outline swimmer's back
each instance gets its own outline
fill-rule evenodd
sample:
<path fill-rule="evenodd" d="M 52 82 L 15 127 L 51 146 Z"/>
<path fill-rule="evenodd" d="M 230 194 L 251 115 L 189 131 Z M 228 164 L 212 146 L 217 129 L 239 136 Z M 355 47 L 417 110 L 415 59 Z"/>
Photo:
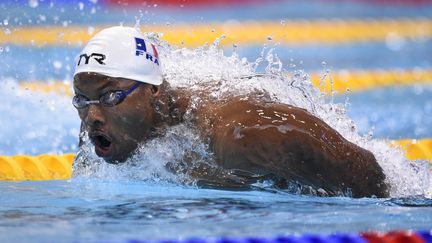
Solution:
<path fill-rule="evenodd" d="M 374 195 L 380 197 L 387 197 L 387 188 L 384 182 L 385 176 L 372 153 L 344 139 L 340 134 L 318 118 L 303 109 L 280 103 L 266 102 L 244 97 L 237 97 L 229 100 L 219 105 L 208 105 L 200 109 L 198 124 L 210 135 L 210 144 L 220 165 L 227 169 L 239 169 L 258 174 L 273 174 L 281 178 L 296 181 L 313 187 L 325 189 L 330 195 L 334 195 L 341 191 L 345 191 L 350 188 L 354 196 L 358 197 Z"/>

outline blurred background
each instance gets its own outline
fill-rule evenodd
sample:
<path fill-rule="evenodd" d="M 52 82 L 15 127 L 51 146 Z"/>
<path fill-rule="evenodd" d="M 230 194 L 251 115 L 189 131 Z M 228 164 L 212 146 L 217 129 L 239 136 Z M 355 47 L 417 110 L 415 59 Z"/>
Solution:
<path fill-rule="evenodd" d="M 0 107 L 0 154 L 63 152 L 75 152 L 79 127 L 79 120 L 70 102 L 72 75 L 76 56 L 87 40 L 101 28 L 113 25 L 124 25 L 133 26 L 139 23 L 143 31 L 163 33 L 162 38 L 171 44 L 181 47 L 192 48 L 211 44 L 218 38 L 223 38 L 220 44 L 227 56 L 235 53 L 251 62 L 259 58 L 263 50 L 274 48 L 273 52 L 281 59 L 284 69 L 289 71 L 304 70 L 310 74 L 314 83 L 326 82 L 322 88 L 334 102 L 347 102 L 348 112 L 362 134 L 369 134 L 374 137 L 391 139 L 432 137 L 432 1 L 428 0 L 204 0 L 167 0 L 163 1 L 113 0 L 3 0 L 0 4 L 0 75 L 2 103 Z M 51 98 L 46 102 L 46 91 L 65 98 Z M 42 141 L 48 137 L 52 140 L 48 143 Z M 263 67 L 259 66 L 257 71 L 262 71 Z M 28 92 L 16 91 L 20 89 Z"/>

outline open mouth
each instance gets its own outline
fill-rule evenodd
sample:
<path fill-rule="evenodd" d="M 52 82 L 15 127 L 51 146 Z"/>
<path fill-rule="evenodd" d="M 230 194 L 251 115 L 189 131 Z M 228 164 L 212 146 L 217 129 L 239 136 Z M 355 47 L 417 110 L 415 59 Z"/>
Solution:
<path fill-rule="evenodd" d="M 91 141 L 94 145 L 96 154 L 100 157 L 108 157 L 112 147 L 112 141 L 110 137 L 102 133 L 97 132 L 90 135 L 90 139 Z"/>

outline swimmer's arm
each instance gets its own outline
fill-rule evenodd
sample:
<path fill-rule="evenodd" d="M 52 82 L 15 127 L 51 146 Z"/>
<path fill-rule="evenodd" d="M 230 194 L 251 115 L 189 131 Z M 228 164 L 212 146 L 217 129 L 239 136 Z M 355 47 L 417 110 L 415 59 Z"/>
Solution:
<path fill-rule="evenodd" d="M 238 101 L 223 107 L 217 112 L 218 118 L 214 131 L 211 145 L 220 164 L 226 169 L 240 169 L 259 174 L 271 173 L 284 178 L 297 181 L 330 191 L 345 190 L 350 187 L 354 197 L 372 196 L 387 197 L 387 188 L 384 182 L 385 176 L 372 153 L 346 140 L 337 132 L 319 119 L 302 109 L 280 104 L 262 106 L 252 105 L 247 102 Z"/>

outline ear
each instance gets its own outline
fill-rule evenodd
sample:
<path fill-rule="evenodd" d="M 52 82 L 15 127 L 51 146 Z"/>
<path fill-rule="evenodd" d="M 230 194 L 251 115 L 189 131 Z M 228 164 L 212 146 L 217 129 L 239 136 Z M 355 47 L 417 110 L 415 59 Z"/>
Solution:
<path fill-rule="evenodd" d="M 152 84 L 151 90 L 153 94 L 154 97 L 159 97 L 161 94 L 161 88 L 159 86 L 153 85 Z"/>

